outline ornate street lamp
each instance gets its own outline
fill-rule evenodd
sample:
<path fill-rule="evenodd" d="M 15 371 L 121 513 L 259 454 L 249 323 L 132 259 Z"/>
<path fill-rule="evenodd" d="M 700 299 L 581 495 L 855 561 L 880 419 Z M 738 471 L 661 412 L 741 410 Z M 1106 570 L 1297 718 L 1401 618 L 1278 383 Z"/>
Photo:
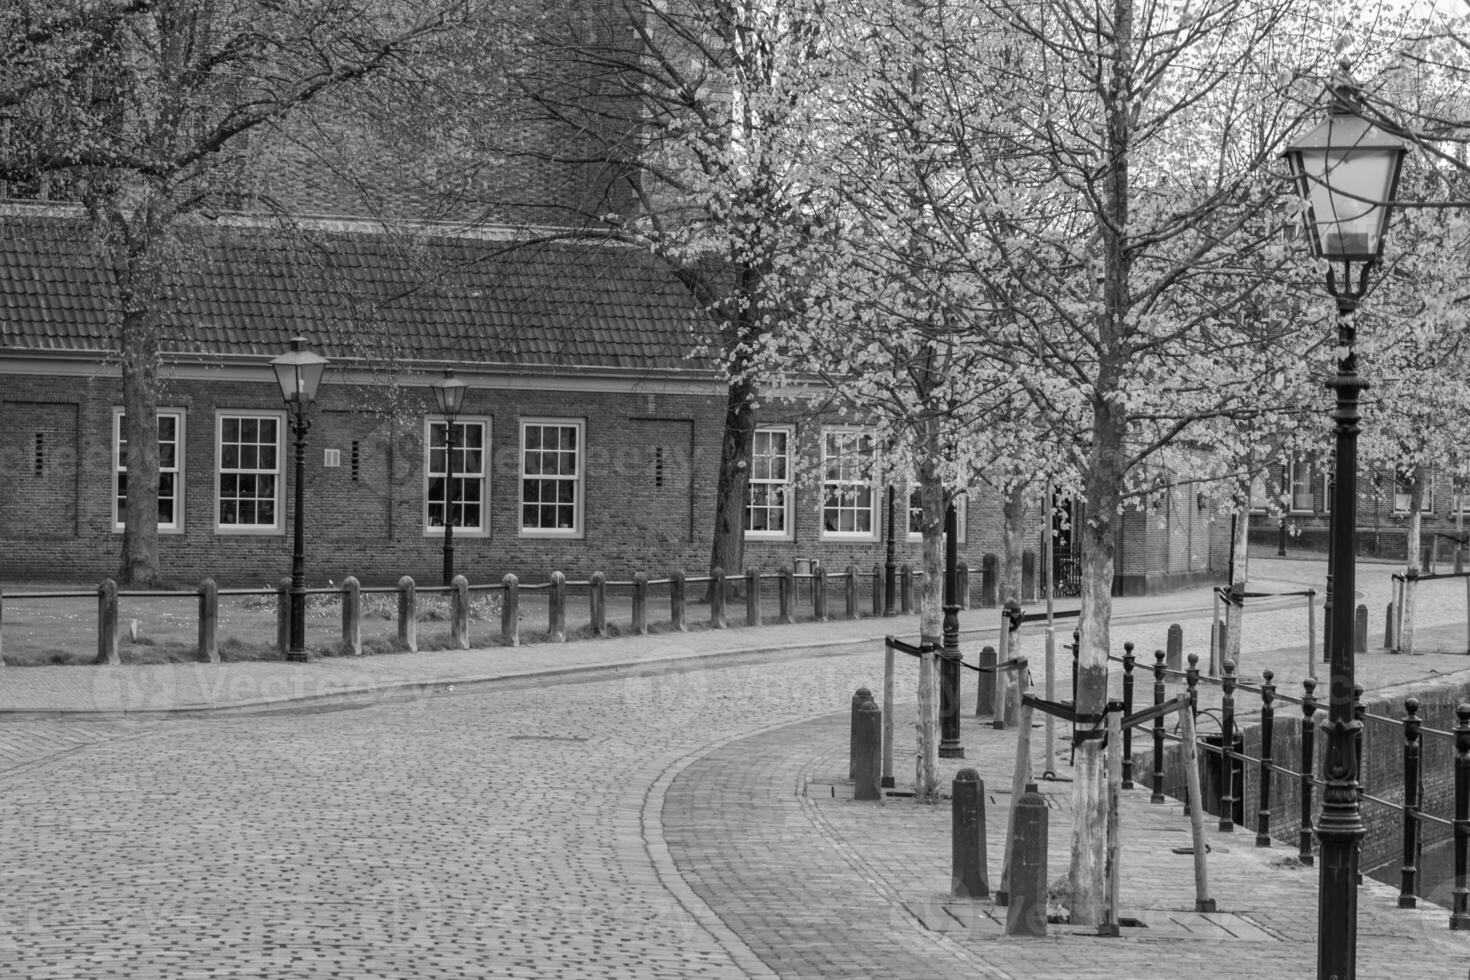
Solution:
<path fill-rule="evenodd" d="M 962 657 L 959 647 L 959 626 L 958 615 L 960 608 L 957 579 L 957 510 L 953 499 L 946 503 L 945 522 L 945 566 L 943 600 L 942 645 L 940 654 L 941 732 L 939 755 L 943 758 L 964 758 L 964 750 L 960 741 L 960 665 Z"/>
<path fill-rule="evenodd" d="M 294 537 L 290 597 L 289 647 L 286 656 L 287 661 L 306 662 L 304 617 L 305 605 L 304 544 L 304 478 L 305 436 L 310 424 L 307 414 L 316 397 L 328 360 L 324 357 L 305 349 L 306 339 L 298 336 L 291 339 L 292 350 L 271 360 L 288 411 L 290 428 L 295 439 L 295 476 Z"/>
<path fill-rule="evenodd" d="M 1331 689 L 1326 737 L 1325 786 L 1317 829 L 1320 851 L 1318 977 L 1351 980 L 1355 976 L 1358 857 L 1364 828 L 1357 795 L 1356 722 L 1353 715 L 1355 555 L 1357 475 L 1358 396 L 1367 386 L 1356 373 L 1354 314 L 1366 290 L 1369 273 L 1380 257 L 1406 148 L 1405 141 L 1363 118 L 1360 90 L 1343 73 L 1330 82 L 1331 103 L 1326 120 L 1284 151 L 1306 207 L 1306 227 L 1312 254 L 1328 262 L 1327 287 L 1337 304 L 1338 370 L 1328 386 L 1335 391 L 1335 484 L 1333 488 L 1329 556 L 1333 579 L 1330 589 L 1342 597 L 1329 612 Z"/>
<path fill-rule="evenodd" d="M 439 412 L 445 419 L 446 444 L 444 521 L 442 578 L 444 586 L 450 586 L 454 576 L 453 536 L 455 425 L 456 419 L 462 408 L 469 384 L 456 378 L 452 369 L 445 369 L 443 378 L 430 384 Z"/>

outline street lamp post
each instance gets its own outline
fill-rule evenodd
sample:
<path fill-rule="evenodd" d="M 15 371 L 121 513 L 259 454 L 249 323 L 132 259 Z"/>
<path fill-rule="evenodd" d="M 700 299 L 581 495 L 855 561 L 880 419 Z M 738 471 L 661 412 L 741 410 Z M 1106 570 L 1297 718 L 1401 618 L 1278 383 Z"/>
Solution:
<path fill-rule="evenodd" d="M 1330 703 L 1326 731 L 1325 786 L 1317 829 L 1320 851 L 1318 968 L 1319 979 L 1350 980 L 1355 976 L 1358 854 L 1365 831 L 1358 800 L 1357 734 L 1361 723 L 1354 719 L 1354 623 L 1358 397 L 1367 386 L 1357 374 L 1354 315 L 1367 287 L 1369 273 L 1380 257 L 1406 146 L 1403 140 L 1363 118 L 1360 92 L 1344 74 L 1330 84 L 1332 99 L 1327 119 L 1285 151 L 1306 210 L 1306 226 L 1313 255 L 1328 262 L 1327 286 L 1337 305 L 1338 372 L 1328 386 L 1335 391 L 1334 425 L 1336 458 L 1329 547 L 1334 602 L 1330 614 Z M 1341 283 L 1335 271 L 1341 264 Z"/>
<path fill-rule="evenodd" d="M 454 576 L 454 553 L 453 538 L 454 516 L 454 481 L 455 421 L 462 408 L 468 388 L 467 383 L 455 377 L 452 369 L 446 369 L 442 378 L 430 384 L 439 411 L 445 418 L 446 434 L 444 528 L 442 577 L 444 586 L 450 586 Z"/>
<path fill-rule="evenodd" d="M 938 754 L 943 758 L 964 758 L 964 750 L 960 741 L 960 721 L 959 698 L 961 654 L 959 648 L 959 627 L 958 614 L 960 607 L 957 582 L 957 508 L 951 499 L 946 505 L 945 522 L 945 561 L 941 657 L 940 661 L 941 715 L 941 740 Z"/>
<path fill-rule="evenodd" d="M 289 423 L 295 445 L 295 465 L 294 538 L 290 594 L 289 646 L 286 655 L 288 661 L 303 662 L 307 660 L 305 646 L 304 499 L 305 437 L 310 425 L 307 414 L 315 398 L 328 361 L 325 357 L 305 349 L 306 339 L 298 336 L 291 339 L 292 350 L 271 360 L 288 411 Z"/>

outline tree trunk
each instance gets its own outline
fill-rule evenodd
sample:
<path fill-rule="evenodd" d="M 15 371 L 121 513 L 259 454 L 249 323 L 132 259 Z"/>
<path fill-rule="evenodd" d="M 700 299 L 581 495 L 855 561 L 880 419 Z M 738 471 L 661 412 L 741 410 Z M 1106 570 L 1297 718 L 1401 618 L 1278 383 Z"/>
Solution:
<path fill-rule="evenodd" d="M 1415 608 L 1418 576 L 1420 572 L 1420 556 L 1422 549 L 1422 523 L 1421 512 L 1428 474 L 1424 468 L 1416 466 L 1410 485 L 1409 513 L 1406 531 L 1406 572 L 1402 598 L 1403 606 L 1398 647 L 1400 653 L 1409 654 L 1414 653 Z M 1347 597 L 1348 601 L 1356 601 L 1355 597 Z"/>
<path fill-rule="evenodd" d="M 155 587 L 162 584 L 161 565 L 158 550 L 158 505 L 160 470 L 157 417 L 158 401 L 156 352 L 136 337 L 149 331 L 137 323 L 144 315 L 134 313 L 124 317 L 122 345 L 124 428 L 126 442 L 127 490 L 125 509 L 121 516 L 124 526 L 118 576 L 120 584 L 138 587 Z"/>
<path fill-rule="evenodd" d="M 744 572 L 743 543 L 743 530 L 755 421 L 753 406 L 756 392 L 754 381 L 745 374 L 731 379 L 728 386 L 724 430 L 721 445 L 710 568 L 724 569 L 728 581 L 737 581 Z M 711 598 L 711 591 L 706 589 L 706 599 Z"/>
<path fill-rule="evenodd" d="M 921 584 L 919 609 L 921 642 L 937 649 L 942 642 L 943 616 L 943 532 L 945 524 L 945 491 L 933 460 L 938 458 L 938 422 L 926 422 L 924 437 L 926 442 L 918 470 L 922 517 L 922 564 L 924 573 Z M 920 801 L 935 802 L 939 793 L 938 756 L 939 740 L 939 674 L 936 654 L 930 653 L 922 657 L 917 721 L 918 749 L 916 763 L 915 798 Z"/>
<path fill-rule="evenodd" d="M 1025 543 L 1024 527 L 1026 512 L 1026 494 L 1029 484 L 1025 482 L 1015 482 L 1009 487 L 1002 504 L 1004 557 L 999 596 L 1002 603 L 1008 598 L 1022 599 L 1023 569 L 1023 555 Z"/>
<path fill-rule="evenodd" d="M 1243 496 L 1238 493 L 1233 501 L 1231 578 L 1229 588 L 1232 600 L 1226 604 L 1226 632 L 1224 648 L 1221 653 L 1222 661 L 1229 659 L 1240 665 L 1244 607 L 1239 598 L 1245 592 L 1248 581 L 1248 537 L 1249 525 L 1248 514 L 1249 488 L 1247 484 Z"/>

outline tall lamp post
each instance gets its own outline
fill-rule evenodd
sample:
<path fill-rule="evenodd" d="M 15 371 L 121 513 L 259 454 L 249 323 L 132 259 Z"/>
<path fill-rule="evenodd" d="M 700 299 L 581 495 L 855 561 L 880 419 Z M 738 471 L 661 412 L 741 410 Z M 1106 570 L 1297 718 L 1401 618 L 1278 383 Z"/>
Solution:
<path fill-rule="evenodd" d="M 1335 466 L 1329 551 L 1336 599 L 1330 613 L 1330 703 L 1326 733 L 1325 786 L 1317 829 L 1320 851 L 1318 977 L 1351 980 L 1355 976 L 1358 854 L 1365 831 L 1357 795 L 1356 733 L 1360 725 L 1353 717 L 1355 554 L 1357 477 L 1358 395 L 1368 386 L 1357 375 L 1354 315 L 1367 287 L 1369 274 L 1381 254 L 1406 145 L 1402 139 L 1370 123 L 1361 113 L 1361 95 L 1344 73 L 1330 82 L 1331 104 L 1326 119 L 1285 151 L 1306 210 L 1306 228 L 1312 254 L 1328 263 L 1327 286 L 1337 305 L 1338 372 L 1328 386 L 1335 391 Z"/>
<path fill-rule="evenodd" d="M 305 349 L 306 339 L 298 336 L 291 339 L 291 350 L 271 360 L 288 411 L 289 423 L 295 444 L 295 462 L 294 541 L 290 592 L 289 645 L 286 657 L 288 661 L 305 662 L 307 658 L 305 647 L 304 498 L 305 437 L 310 425 L 307 414 L 314 401 L 328 361 L 325 357 Z"/>
<path fill-rule="evenodd" d="M 964 758 L 964 750 L 960 741 L 960 665 L 962 657 L 959 647 L 959 602 L 957 576 L 957 510 L 953 499 L 946 503 L 945 520 L 945 565 L 943 599 L 942 644 L 940 659 L 941 727 L 940 758 Z"/>
<path fill-rule="evenodd" d="M 454 553 L 453 538 L 454 516 L 454 475 L 455 425 L 456 419 L 462 408 L 469 384 L 456 378 L 452 369 L 446 369 L 442 378 L 430 384 L 440 414 L 444 416 L 446 425 L 445 500 L 442 577 L 444 586 L 450 586 L 454 576 Z"/>

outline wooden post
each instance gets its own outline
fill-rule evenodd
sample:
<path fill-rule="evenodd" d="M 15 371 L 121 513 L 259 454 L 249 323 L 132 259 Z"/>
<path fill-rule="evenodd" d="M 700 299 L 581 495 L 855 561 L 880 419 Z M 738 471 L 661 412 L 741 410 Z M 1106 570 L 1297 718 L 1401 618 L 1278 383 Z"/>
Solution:
<path fill-rule="evenodd" d="M 858 603 L 858 574 L 856 566 L 850 563 L 847 567 L 845 573 L 844 591 L 845 595 L 845 615 L 847 619 L 855 619 L 859 618 Z"/>
<path fill-rule="evenodd" d="M 670 574 L 670 596 L 672 629 L 680 632 L 687 631 L 686 576 L 682 570 L 676 570 Z"/>
<path fill-rule="evenodd" d="M 515 647 L 519 645 L 519 592 L 518 577 L 512 573 L 507 573 L 502 580 L 503 591 L 501 617 L 501 638 L 505 645 Z"/>
<path fill-rule="evenodd" d="M 355 577 L 349 575 L 342 581 L 341 618 L 343 651 L 346 656 L 362 656 L 360 583 Z"/>
<path fill-rule="evenodd" d="M 594 636 L 603 637 L 607 636 L 606 613 L 606 575 L 601 571 L 594 571 L 589 578 L 589 607 L 590 629 Z"/>
<path fill-rule="evenodd" d="M 894 772 L 894 693 L 895 671 L 895 650 L 890 646 L 885 645 L 883 701 L 883 748 L 881 782 L 882 788 L 891 788 L 895 787 Z"/>
<path fill-rule="evenodd" d="M 1216 912 L 1215 903 L 1209 896 L 1206 856 L 1207 844 L 1204 837 L 1204 809 L 1201 797 L 1198 748 L 1192 709 L 1186 707 L 1180 711 L 1181 731 L 1191 823 L 1192 843 L 1196 896 L 1195 910 L 1199 912 Z"/>
<path fill-rule="evenodd" d="M 779 572 L 778 587 L 779 621 L 784 624 L 794 623 L 794 612 L 793 608 L 796 592 L 796 582 L 794 569 L 789 565 L 783 565 Z"/>
<path fill-rule="evenodd" d="M 1011 842 L 1016 828 L 1016 807 L 1025 791 L 1026 785 L 1030 780 L 1031 765 L 1030 754 L 1030 739 L 1033 711 L 1031 706 L 1023 703 L 1018 728 L 1018 741 L 1013 775 L 1011 805 L 1008 809 L 1005 862 L 1002 871 L 1000 887 L 995 894 L 995 905 L 1007 905 L 1009 898 L 1009 886 Z"/>
<path fill-rule="evenodd" d="M 902 613 L 909 614 L 913 612 L 913 571 L 910 565 L 904 563 L 900 568 L 900 605 Z"/>
<path fill-rule="evenodd" d="M 969 568 L 966 562 L 960 560 L 956 565 L 956 572 L 957 596 L 961 610 L 968 610 L 970 607 Z"/>
<path fill-rule="evenodd" d="M 564 642 L 566 638 L 566 578 L 564 573 L 558 570 L 551 573 L 548 612 L 548 625 L 549 639 L 554 642 Z"/>
<path fill-rule="evenodd" d="M 633 575 L 632 610 L 632 630 L 639 635 L 648 635 L 647 609 L 648 587 L 648 575 L 640 570 Z"/>
<path fill-rule="evenodd" d="M 822 622 L 827 621 L 827 606 L 826 573 L 825 568 L 819 563 L 813 566 L 812 577 L 813 613 L 815 621 Z"/>
<path fill-rule="evenodd" d="M 1121 870 L 1120 821 L 1120 799 L 1123 766 L 1122 726 L 1123 706 L 1117 702 L 1109 702 L 1107 709 L 1108 750 L 1106 862 L 1108 874 L 1107 888 L 1108 900 L 1100 935 L 1120 936 L 1119 910 Z"/>
<path fill-rule="evenodd" d="M 409 652 L 417 652 L 416 626 L 417 622 L 416 588 L 413 578 L 404 575 L 398 582 L 398 639 L 401 646 Z"/>
<path fill-rule="evenodd" d="M 711 570 L 710 595 L 710 617 L 711 627 L 715 629 L 723 629 L 727 626 L 725 610 L 726 592 L 726 577 L 723 569 L 717 567 Z"/>
<path fill-rule="evenodd" d="M 469 603 L 468 582 L 465 576 L 456 574 L 451 581 L 451 635 L 453 644 L 460 649 L 468 649 L 470 645 L 468 624 L 469 616 Z"/>
<path fill-rule="evenodd" d="M 992 728 L 998 730 L 1005 729 L 1005 705 L 1010 679 L 1009 675 L 999 668 L 1010 659 L 1010 640 L 1009 619 L 1003 612 L 1001 628 L 998 637 L 999 649 L 997 655 L 997 667 L 993 692 L 992 717 Z"/>
<path fill-rule="evenodd" d="M 199 596 L 198 645 L 197 652 L 199 659 L 216 664 L 220 659 L 218 647 L 218 588 L 213 579 L 206 578 L 201 584 L 198 591 Z"/>
<path fill-rule="evenodd" d="M 872 586 L 872 615 L 876 617 L 884 615 L 884 575 L 882 565 L 875 564 L 873 569 Z"/>

